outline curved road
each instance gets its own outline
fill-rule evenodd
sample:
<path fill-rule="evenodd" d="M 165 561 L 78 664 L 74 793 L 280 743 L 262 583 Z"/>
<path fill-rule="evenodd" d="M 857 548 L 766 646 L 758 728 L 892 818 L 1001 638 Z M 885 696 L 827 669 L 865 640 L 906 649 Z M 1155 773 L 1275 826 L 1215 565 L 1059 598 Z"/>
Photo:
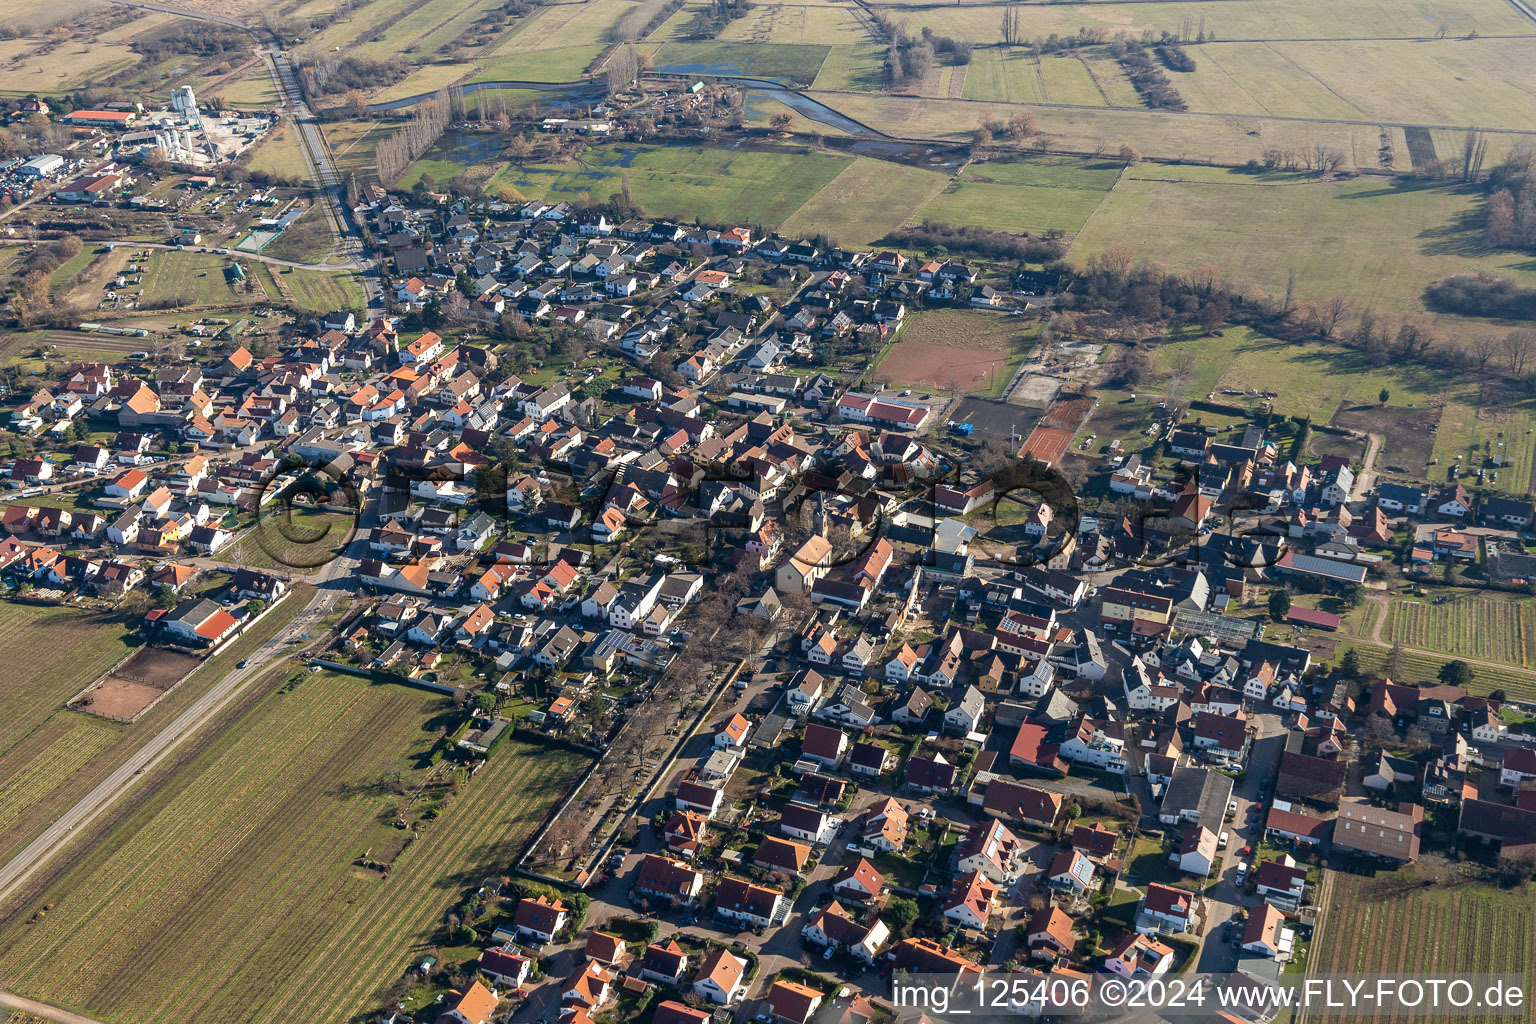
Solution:
<path fill-rule="evenodd" d="M 332 272 L 352 272 L 371 269 L 367 262 L 351 261 L 344 263 L 315 264 L 292 261 L 228 247 L 226 253 L 229 257 L 266 263 L 272 265 L 309 271 Z M 109 243 L 126 248 L 171 251 L 182 249 L 187 252 L 220 251 L 216 248 L 200 246 L 179 246 L 162 243 L 154 243 L 128 238 L 108 238 L 88 243 L 94 245 Z M 35 244 L 31 239 L 0 238 L 0 245 L 21 246 Z"/>

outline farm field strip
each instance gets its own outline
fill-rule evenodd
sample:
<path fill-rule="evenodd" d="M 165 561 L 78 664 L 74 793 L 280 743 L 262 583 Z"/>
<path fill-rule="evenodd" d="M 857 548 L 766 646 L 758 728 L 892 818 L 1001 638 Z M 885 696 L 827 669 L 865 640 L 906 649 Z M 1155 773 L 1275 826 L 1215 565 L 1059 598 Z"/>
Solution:
<path fill-rule="evenodd" d="M 59 957 L 89 966 L 89 980 L 76 976 L 82 1000 L 89 990 L 110 1004 L 132 997 L 132 989 L 112 980 L 120 970 L 149 962 L 134 956 L 133 943 L 122 942 L 124 921 L 138 925 L 127 933 L 142 936 L 141 943 L 196 939 L 200 947 L 208 937 L 173 927 L 169 916 L 187 913 L 183 905 L 199 891 L 219 883 L 220 872 L 241 876 L 240 865 L 266 865 L 238 853 L 250 841 L 286 845 L 284 822 L 305 820 L 293 812 L 298 798 L 313 790 L 321 796 L 336 783 L 326 766 L 337 756 L 379 758 L 380 745 L 363 740 L 393 735 L 385 729 L 397 709 L 361 682 L 342 688 L 307 678 L 295 693 L 275 696 L 249 715 L 181 776 L 181 784 L 140 812 L 122 830 L 128 839 L 70 874 L 84 884 L 66 885 L 51 924 L 78 906 L 81 924 L 48 937 L 53 928 L 33 929 L 26 936 L 30 968 L 40 959 Z M 393 702 L 423 707 L 428 699 L 403 689 L 389 695 Z M 196 849 L 196 864 L 186 863 L 184 853 Z M 9 958 L 17 947 L 8 941 L 2 957 Z M 107 879 L 99 885 L 84 882 L 97 876 Z M 159 979 L 145 978 L 152 988 L 160 987 Z M 349 721 L 349 710 L 365 705 Z M 26 971 L 12 972 L 19 984 Z"/>
<path fill-rule="evenodd" d="M 545 759 L 542 766 L 518 744 L 508 744 L 443 820 L 432 837 L 416 846 L 431 846 L 431 851 L 413 848 L 390 881 L 415 893 L 409 902 L 389 901 L 389 913 L 356 915 L 330 939 L 330 951 L 350 950 L 356 959 L 341 959 L 354 969 L 349 979 L 337 979 L 333 961 L 328 974 L 324 957 L 311 957 L 304 975 L 294 975 L 290 991 L 301 998 L 269 1007 L 273 1020 L 298 1022 L 308 1019 L 287 1009 L 303 1007 L 307 1000 L 321 1001 L 321 991 L 329 991 L 332 1016 L 352 1011 L 414 954 L 444 907 L 444 893 L 438 878 L 444 865 L 455 865 L 466 877 L 471 856 L 490 860 L 481 876 L 493 873 L 510 861 L 552 803 L 566 791 L 583 762 L 573 755 Z M 516 813 L 505 817 L 511 793 L 524 797 L 510 804 Z"/>
<path fill-rule="evenodd" d="M 1400 598 L 1393 601 L 1383 631 L 1383 639 L 1409 646 L 1528 667 L 1534 667 L 1532 631 L 1536 628 L 1536 602 L 1476 596 L 1453 599 L 1443 604 Z"/>
<path fill-rule="evenodd" d="M 121 843 L 103 844 L 72 868 L 49 895 L 56 908 L 40 926 L 0 931 L 0 960 L 17 987 L 115 1018 L 169 1022 L 199 1011 L 221 1018 L 264 1001 L 258 1017 L 275 1022 L 345 1018 L 360 1010 L 426 936 L 460 884 L 443 880 L 501 871 L 585 761 L 577 755 L 534 756 L 522 744 L 510 743 L 396 864 L 387 881 L 351 867 L 363 850 L 399 836 L 384 820 L 395 797 L 369 795 L 372 781 L 431 743 L 425 720 L 444 702 L 397 686 L 372 686 L 349 677 L 303 674 L 293 692 L 269 695 L 119 828 Z M 143 969 L 145 965 L 186 964 L 176 984 Z M 271 878 L 286 879 L 281 901 L 272 900 Z M 74 981 L 62 988 L 61 963 Z"/>
<path fill-rule="evenodd" d="M 1536 904 L 1529 884 L 1511 892 L 1468 879 L 1417 877 L 1422 868 L 1408 868 L 1371 878 L 1336 872 L 1321 944 L 1313 949 L 1308 964 L 1309 973 L 1516 973 L 1531 978 L 1533 921 Z M 1458 1014 L 1457 1022 L 1501 1019 Z M 1418 1019 L 1396 1014 L 1370 1018 L 1387 1021 Z"/>
<path fill-rule="evenodd" d="M 1486 694 L 1495 689 L 1503 689 L 1513 700 L 1536 701 L 1536 673 L 1508 666 L 1473 665 L 1474 678 L 1468 690 L 1477 694 Z M 1453 655 L 1438 656 L 1406 651 L 1401 652 L 1400 668 L 1393 678 L 1407 682 L 1435 682 L 1440 666 L 1453 659 Z M 1362 668 L 1368 672 L 1381 674 L 1391 655 L 1390 648 L 1363 641 L 1356 643 L 1339 643 L 1338 654 L 1342 655 L 1347 646 L 1356 650 Z"/>

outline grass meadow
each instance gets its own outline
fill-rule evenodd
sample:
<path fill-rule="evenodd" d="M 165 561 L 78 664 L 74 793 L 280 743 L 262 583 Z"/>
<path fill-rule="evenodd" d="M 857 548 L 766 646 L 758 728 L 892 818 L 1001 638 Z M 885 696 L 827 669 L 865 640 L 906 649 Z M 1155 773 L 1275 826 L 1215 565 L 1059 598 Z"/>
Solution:
<path fill-rule="evenodd" d="M 851 158 L 829 154 L 734 151 L 690 147 L 618 146 L 593 151 L 579 160 L 563 165 L 509 165 L 499 172 L 494 182 L 510 184 L 525 196 L 571 199 L 585 192 L 603 200 L 620 189 L 627 173 L 634 201 L 652 215 L 707 221 L 738 222 L 776 227 L 852 163 Z"/>
<path fill-rule="evenodd" d="M 144 265 L 143 278 L 143 300 L 147 302 L 169 300 L 194 304 L 209 304 L 242 303 L 248 301 L 248 297 L 232 288 L 225 277 L 224 270 L 231 262 L 230 258 L 212 254 L 167 251 L 153 253 Z"/>
<path fill-rule="evenodd" d="M 780 225 L 780 229 L 789 235 L 810 237 L 822 231 L 846 245 L 869 245 L 911 220 L 914 213 L 950 184 L 949 174 L 859 157 L 846 167 Z"/>
<path fill-rule="evenodd" d="M 1139 36 L 1144 31 L 1179 33 L 1187 22 L 1193 30 L 1200 26 L 1220 40 L 1432 39 L 1444 24 L 1450 37 L 1460 37 L 1475 29 L 1480 36 L 1531 36 L 1533 26 L 1511 5 L 1494 0 L 1359 0 L 1343 6 L 1316 0 L 1246 0 L 1242 3 L 1134 2 L 1029 5 L 1025 10 L 1026 36 L 1075 35 L 1081 27 Z M 970 39 L 978 44 L 1001 43 L 1001 3 L 958 7 L 886 1 L 870 5 L 895 20 L 905 20 L 911 34 L 929 26 L 938 34 Z"/>
<path fill-rule="evenodd" d="M 1424 315 L 1422 292 L 1428 283 L 1447 275 L 1486 271 L 1514 277 L 1527 286 L 1536 284 L 1536 271 L 1524 256 L 1483 251 L 1477 234 L 1478 199 L 1471 189 L 1423 182 L 1276 180 L 1243 172 L 1206 168 L 1176 168 L 1142 165 L 1128 170 L 1077 237 L 1069 256 L 1077 263 L 1113 245 L 1129 245 L 1140 256 L 1182 271 L 1206 264 L 1218 266 L 1227 281 L 1275 295 L 1283 293 L 1288 271 L 1295 270 L 1297 297 L 1318 303 L 1340 294 L 1362 309 L 1369 304 L 1383 315 Z"/>
<path fill-rule="evenodd" d="M 922 207 L 914 219 L 928 219 L 959 225 L 978 225 L 1011 232 L 1041 233 L 1053 229 L 1073 234 L 1081 230 L 1113 187 L 1122 170 L 1118 163 L 1088 161 L 1071 158 L 1048 158 L 1012 162 L 992 161 L 970 163 L 951 185 Z"/>

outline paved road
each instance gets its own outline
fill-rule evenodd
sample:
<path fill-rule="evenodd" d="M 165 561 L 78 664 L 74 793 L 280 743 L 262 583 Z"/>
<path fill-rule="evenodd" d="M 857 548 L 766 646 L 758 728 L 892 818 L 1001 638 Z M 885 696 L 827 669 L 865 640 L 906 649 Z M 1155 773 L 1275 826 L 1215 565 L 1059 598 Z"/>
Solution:
<path fill-rule="evenodd" d="M 168 13 L 195 20 L 219 24 L 249 32 L 263 41 L 262 56 L 267 62 L 275 85 L 292 120 L 307 164 L 324 202 L 335 245 L 345 258 L 322 269 L 363 269 L 370 300 L 370 312 L 383 309 L 382 286 L 374 264 L 367 258 L 360 230 L 346 215 L 341 179 L 331 153 L 303 96 L 294 67 L 279 37 L 267 29 L 222 16 L 192 12 L 173 6 L 137 0 L 110 0 L 120 5 Z"/>
<path fill-rule="evenodd" d="M 174 720 L 145 743 L 86 796 L 55 820 L 46 830 L 0 870 L 0 904 L 65 847 L 77 829 L 82 830 L 136 787 L 142 776 L 197 733 L 235 701 L 251 683 L 262 676 L 267 668 L 288 657 L 295 649 L 288 648 L 288 639 L 309 632 L 347 592 L 358 560 L 354 557 L 342 557 L 329 564 L 314 581 L 319 589 L 304 610 L 249 657 L 245 667 L 228 674 Z M 360 537 L 348 554 L 356 553 L 364 542 Z"/>
<path fill-rule="evenodd" d="M 313 271 L 334 272 L 353 272 L 370 268 L 366 262 L 350 261 L 346 263 L 305 263 L 287 260 L 262 254 L 228 248 L 228 256 L 262 262 L 272 265 Z M 182 249 L 191 253 L 207 250 L 218 252 L 211 247 L 185 247 L 161 243 L 155 243 L 129 238 L 109 238 L 92 241 L 90 245 L 114 244 L 125 248 L 170 251 Z M 2 238 L 0 245 L 22 246 L 36 244 L 33 240 Z"/>

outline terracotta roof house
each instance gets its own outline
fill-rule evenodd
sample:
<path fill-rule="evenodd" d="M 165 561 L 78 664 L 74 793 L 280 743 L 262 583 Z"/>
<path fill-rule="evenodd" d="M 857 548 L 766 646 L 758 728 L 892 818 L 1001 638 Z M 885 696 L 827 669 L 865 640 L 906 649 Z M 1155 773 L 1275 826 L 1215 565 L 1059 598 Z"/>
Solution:
<path fill-rule="evenodd" d="M 451 990 L 446 1001 L 447 1009 L 442 1018 L 455 1024 L 486 1024 L 496 1009 L 499 1001 L 495 994 L 475 980 L 462 995 Z"/>
<path fill-rule="evenodd" d="M 1034 914 L 1026 927 L 1026 942 L 1032 955 L 1050 958 L 1071 954 L 1076 945 L 1078 938 L 1073 929 L 1073 919 L 1058 907 L 1050 905 Z"/>
<path fill-rule="evenodd" d="M 775 981 L 767 993 L 767 1001 L 775 1020 L 791 1024 L 807 1024 L 820 1006 L 824 998 L 821 992 L 798 983 L 786 981 Z"/>
<path fill-rule="evenodd" d="M 774 870 L 791 872 L 797 875 L 803 872 L 811 856 L 811 847 L 806 844 L 771 836 L 765 838 L 760 842 L 753 860 L 754 865 Z"/>
<path fill-rule="evenodd" d="M 880 894 L 884 888 L 884 880 L 882 876 L 866 858 L 859 857 L 855 862 L 845 865 L 831 883 L 835 896 L 861 902 L 867 902 Z"/>
<path fill-rule="evenodd" d="M 666 1000 L 657 1005 L 652 1024 L 708 1024 L 712 1017 L 708 1011 L 694 1009 L 683 1003 L 673 1000 Z"/>
<path fill-rule="evenodd" d="M 984 929 L 992 912 L 998 893 L 998 887 L 977 871 L 971 871 L 956 878 L 949 893 L 941 903 L 941 913 L 943 917 L 961 927 L 976 929 Z"/>
<path fill-rule="evenodd" d="M 536 898 L 525 898 L 520 901 L 514 917 L 514 927 L 523 937 L 532 937 L 544 942 L 550 942 L 568 921 L 569 909 L 558 900 L 552 901 L 541 895 Z"/>
<path fill-rule="evenodd" d="M 693 984 L 693 991 L 700 997 L 721 1005 L 729 1005 L 743 994 L 746 988 L 745 972 L 747 967 L 747 961 L 731 953 L 722 947 L 716 947 L 703 959 Z"/>
<path fill-rule="evenodd" d="M 588 937 L 584 954 L 590 959 L 609 966 L 615 965 L 625 952 L 625 942 L 619 936 L 594 930 Z"/>

